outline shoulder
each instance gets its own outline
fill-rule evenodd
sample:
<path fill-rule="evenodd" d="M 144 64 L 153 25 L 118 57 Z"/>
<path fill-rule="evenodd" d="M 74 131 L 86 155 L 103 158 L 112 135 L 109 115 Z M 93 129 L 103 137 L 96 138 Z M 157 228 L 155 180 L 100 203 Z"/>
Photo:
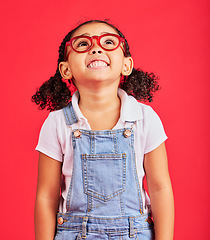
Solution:
<path fill-rule="evenodd" d="M 125 121 L 135 121 L 147 119 L 153 116 L 154 115 L 156 115 L 156 113 L 149 105 L 139 102 L 132 96 L 126 94 L 124 91 L 124 94 L 121 90 L 122 109 L 122 115 Z"/>
<path fill-rule="evenodd" d="M 144 118 L 149 118 L 153 116 L 157 115 L 156 111 L 150 106 L 146 104 L 139 102 L 138 101 L 138 106 L 141 110 Z"/>
<path fill-rule="evenodd" d="M 49 113 L 48 117 L 46 119 L 43 124 L 42 129 L 45 129 L 50 135 L 50 132 L 53 132 L 61 134 L 65 129 L 65 119 L 63 111 L 63 109 L 59 109 L 61 110 L 56 110 Z"/>
<path fill-rule="evenodd" d="M 63 109 L 59 109 L 61 110 L 57 110 L 50 112 L 46 120 L 49 120 L 51 122 L 58 123 L 59 121 L 63 121 L 64 119 L 64 114 Z"/>
<path fill-rule="evenodd" d="M 157 113 L 151 106 L 138 102 L 138 106 L 141 110 L 142 115 L 142 119 L 144 123 L 144 126 L 150 129 L 151 128 L 156 127 L 163 124 L 162 123 L 162 122 L 158 114 Z"/>
<path fill-rule="evenodd" d="M 61 110 L 57 110 L 49 113 L 49 114 L 42 126 L 39 137 L 38 146 L 37 144 L 36 150 L 37 150 L 54 159 L 60 161 L 62 161 L 64 150 L 65 143 L 67 134 L 69 129 L 67 129 L 65 122 L 63 111 L 62 108 Z"/>
<path fill-rule="evenodd" d="M 147 129 L 149 132 L 151 129 L 160 128 L 158 129 L 162 128 L 162 122 L 159 116 L 154 109 L 150 106 L 146 104 L 139 102 L 132 96 L 127 96 L 127 98 L 124 111 L 124 119 L 127 121 L 136 121 L 143 124 L 144 129 Z"/>

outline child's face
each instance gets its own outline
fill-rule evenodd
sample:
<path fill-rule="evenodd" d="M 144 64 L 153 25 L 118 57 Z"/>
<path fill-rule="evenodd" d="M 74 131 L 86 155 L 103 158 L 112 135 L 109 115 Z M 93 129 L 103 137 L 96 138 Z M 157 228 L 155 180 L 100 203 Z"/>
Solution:
<path fill-rule="evenodd" d="M 61 73 L 64 78 L 73 78 L 74 83 L 78 88 L 82 83 L 82 85 L 91 86 L 97 83 L 106 82 L 106 83 L 115 81 L 119 85 L 121 74 L 125 75 L 129 75 L 132 70 L 133 65 L 133 61 L 130 57 L 126 58 L 121 47 L 118 48 L 112 51 L 107 51 L 101 48 L 97 43 L 96 39 L 93 40 L 93 46 L 88 52 L 80 53 L 76 52 L 70 47 L 67 48 L 68 57 L 67 61 L 60 64 L 60 69 Z M 106 33 L 119 34 L 112 27 L 106 24 L 102 23 L 90 23 L 80 27 L 80 28 L 75 31 L 71 38 L 82 35 L 91 36 L 99 36 Z M 66 72 L 70 75 L 64 76 Z"/>

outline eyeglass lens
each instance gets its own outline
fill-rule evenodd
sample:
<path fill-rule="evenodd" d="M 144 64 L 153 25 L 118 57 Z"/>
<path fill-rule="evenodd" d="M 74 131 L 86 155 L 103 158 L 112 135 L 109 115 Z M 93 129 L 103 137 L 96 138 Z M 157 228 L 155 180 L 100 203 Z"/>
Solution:
<path fill-rule="evenodd" d="M 82 37 L 80 37 L 76 39 L 72 42 L 72 47 L 77 51 L 81 52 L 86 51 L 91 47 L 92 43 L 91 39 L 84 37 L 80 36 Z M 108 36 L 104 36 L 100 38 L 100 43 L 101 47 L 105 49 L 110 50 L 117 48 L 119 45 L 119 41 L 118 37 L 109 35 Z"/>

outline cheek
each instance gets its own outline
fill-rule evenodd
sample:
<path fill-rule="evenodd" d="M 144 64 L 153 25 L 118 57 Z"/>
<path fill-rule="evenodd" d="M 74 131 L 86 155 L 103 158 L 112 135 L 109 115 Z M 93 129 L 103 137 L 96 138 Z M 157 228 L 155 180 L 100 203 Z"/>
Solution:
<path fill-rule="evenodd" d="M 123 68 L 124 62 L 122 57 L 118 56 L 117 56 L 112 60 L 114 60 L 112 65 L 113 67 L 116 71 L 121 73 L 121 72 Z"/>
<path fill-rule="evenodd" d="M 73 75 L 76 73 L 77 73 L 83 70 L 86 66 L 85 67 L 85 62 L 82 56 L 77 56 L 79 55 L 75 56 L 73 55 L 69 57 L 69 61 L 68 59 L 70 69 Z"/>
<path fill-rule="evenodd" d="M 113 52 L 114 54 L 112 56 L 113 62 L 117 64 L 119 67 L 123 65 L 124 61 L 124 56 L 122 51 L 119 47 L 116 51 L 117 52 Z"/>

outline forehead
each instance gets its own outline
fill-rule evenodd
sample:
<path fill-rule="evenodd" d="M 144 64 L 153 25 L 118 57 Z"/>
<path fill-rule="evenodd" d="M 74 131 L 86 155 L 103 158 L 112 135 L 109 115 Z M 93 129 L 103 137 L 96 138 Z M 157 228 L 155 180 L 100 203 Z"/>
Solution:
<path fill-rule="evenodd" d="M 111 33 L 118 34 L 116 30 L 110 26 L 104 23 L 99 23 L 93 22 L 84 25 L 78 28 L 72 35 L 72 37 L 78 36 L 83 34 L 91 36 L 96 35 L 100 35 L 106 33 Z"/>

